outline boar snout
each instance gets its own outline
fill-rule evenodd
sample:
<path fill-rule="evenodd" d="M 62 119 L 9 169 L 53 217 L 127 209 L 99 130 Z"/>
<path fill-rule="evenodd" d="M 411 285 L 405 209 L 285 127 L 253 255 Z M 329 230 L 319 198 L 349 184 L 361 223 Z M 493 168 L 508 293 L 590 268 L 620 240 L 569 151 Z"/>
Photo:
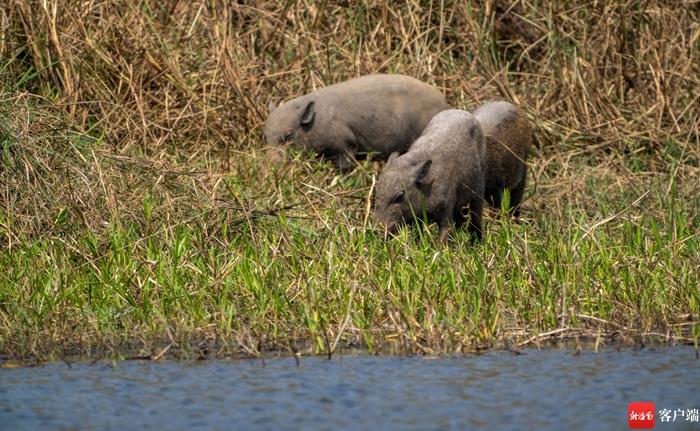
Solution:
<path fill-rule="evenodd" d="M 377 220 L 380 226 L 380 230 L 384 235 L 386 237 L 390 235 L 392 236 L 398 233 L 403 224 L 402 222 L 397 220 L 384 218 L 378 218 Z"/>
<path fill-rule="evenodd" d="M 383 238 L 385 240 L 389 239 L 391 237 L 395 236 L 399 231 L 400 225 L 396 223 L 390 223 L 388 224 L 382 224 L 378 232 Z"/>
<path fill-rule="evenodd" d="M 392 222 L 388 224 L 385 229 L 387 233 L 391 235 L 396 235 L 394 234 L 398 233 L 400 225 L 399 224 L 395 222 Z"/>
<path fill-rule="evenodd" d="M 291 141 L 294 135 L 294 131 L 287 131 L 279 136 L 278 139 L 278 143 L 279 145 L 283 145 Z"/>

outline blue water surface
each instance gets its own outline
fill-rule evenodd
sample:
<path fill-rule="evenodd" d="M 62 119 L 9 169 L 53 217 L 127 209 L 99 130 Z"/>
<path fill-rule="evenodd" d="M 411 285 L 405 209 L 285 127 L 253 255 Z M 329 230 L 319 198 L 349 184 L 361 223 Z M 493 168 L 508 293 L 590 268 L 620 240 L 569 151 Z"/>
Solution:
<path fill-rule="evenodd" d="M 303 357 L 298 367 L 292 357 L 262 360 L 235 360 L 92 363 L 54 363 L 36 367 L 0 370 L 0 429 L 5 430 L 327 430 L 397 430 L 546 429 L 627 430 L 627 408 L 630 401 L 653 401 L 658 409 L 700 409 L 700 364 L 692 347 L 665 347 L 617 351 L 586 352 L 576 355 L 566 350 L 526 350 L 518 356 L 508 352 L 493 352 L 476 356 L 437 358 L 380 356 L 340 356 L 329 359 Z M 656 429 L 700 429 L 700 423 L 679 418 L 674 423 L 656 423 Z"/>

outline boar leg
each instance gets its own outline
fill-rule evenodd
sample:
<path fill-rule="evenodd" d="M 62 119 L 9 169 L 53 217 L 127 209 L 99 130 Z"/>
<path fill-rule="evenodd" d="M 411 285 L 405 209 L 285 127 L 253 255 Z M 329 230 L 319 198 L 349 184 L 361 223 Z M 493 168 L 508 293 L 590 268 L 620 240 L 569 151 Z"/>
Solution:
<path fill-rule="evenodd" d="M 515 218 L 519 218 L 520 214 L 520 210 L 519 206 L 522 200 L 526 183 L 527 168 L 524 168 L 521 177 L 520 181 L 511 191 L 511 206 L 510 210 Z"/>
<path fill-rule="evenodd" d="M 472 239 L 478 241 L 482 241 L 482 224 L 481 217 L 482 219 L 483 202 L 480 196 L 476 196 L 469 204 L 469 214 L 470 218 L 469 225 L 468 229 L 472 235 Z"/>
<path fill-rule="evenodd" d="M 486 188 L 485 192 L 485 196 L 486 200 L 490 206 L 496 209 L 500 209 L 501 205 L 503 189 L 506 185 L 499 181 L 498 183 L 491 183 L 489 187 Z"/>
<path fill-rule="evenodd" d="M 459 207 L 454 209 L 453 217 L 454 221 L 455 227 L 458 228 L 462 226 L 466 220 L 466 218 L 463 207 Z"/>
<path fill-rule="evenodd" d="M 358 149 L 358 144 L 356 138 L 352 135 L 340 140 L 344 143 L 343 144 L 340 149 L 336 149 L 337 153 L 333 160 L 334 163 L 339 171 L 346 173 L 352 171 L 357 164 L 356 157 Z M 351 134 L 353 133 L 349 132 L 347 133 Z"/>
<path fill-rule="evenodd" d="M 351 172 L 354 168 L 356 164 L 355 159 L 344 153 L 339 153 L 333 160 L 336 167 L 341 173 L 345 174 Z"/>
<path fill-rule="evenodd" d="M 439 239 L 440 243 L 445 244 L 447 243 L 447 239 L 449 235 L 452 230 L 452 223 L 448 223 L 444 226 L 440 226 L 439 233 Z"/>
<path fill-rule="evenodd" d="M 447 238 L 455 223 L 453 219 L 453 209 L 442 209 L 436 216 L 436 221 L 438 225 L 439 229 L 439 241 L 444 244 L 448 243 L 447 242 Z"/>

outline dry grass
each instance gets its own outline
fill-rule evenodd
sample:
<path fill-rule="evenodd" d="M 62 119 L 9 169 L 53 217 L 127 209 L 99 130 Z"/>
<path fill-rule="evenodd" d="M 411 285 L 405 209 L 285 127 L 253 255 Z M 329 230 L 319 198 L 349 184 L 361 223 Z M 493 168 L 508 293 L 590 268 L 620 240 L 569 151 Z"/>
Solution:
<path fill-rule="evenodd" d="M 98 267 L 109 249 L 115 227 L 138 230 L 124 247 L 134 250 L 151 239 L 172 240 L 178 227 L 195 225 L 204 238 L 200 251 L 215 243 L 230 247 L 224 226 L 233 225 L 258 247 L 265 243 L 253 220 L 277 214 L 300 221 L 299 229 L 337 235 L 328 222 L 331 213 L 350 234 L 365 226 L 367 193 L 378 164 L 365 163 L 349 177 L 336 177 L 334 170 L 298 158 L 273 167 L 264 157 L 261 129 L 269 99 L 289 98 L 344 79 L 375 72 L 405 73 L 439 86 L 452 105 L 471 110 L 487 99 L 504 98 L 522 106 L 537 127 L 538 146 L 531 163 L 531 183 L 539 186 L 525 206 L 534 221 L 544 219 L 562 231 L 574 224 L 593 239 L 598 231 L 656 220 L 666 229 L 674 223 L 665 195 L 681 201 L 680 211 L 693 238 L 697 235 L 700 179 L 700 2 L 690 1 L 408 1 L 400 4 L 379 2 L 286 1 L 217 2 L 151 1 L 82 2 L 3 0 L 0 15 L 0 126 L 3 166 L 0 175 L 0 243 L 12 253 L 41 242 L 71 249 L 82 266 Z M 49 331 L 54 345 L 80 344 L 69 330 L 63 333 L 51 318 L 31 327 L 20 319 L 8 294 L 0 300 L 0 320 L 5 328 L 23 328 L 26 343 Z M 516 333 L 525 337 L 567 326 L 540 321 L 524 328 L 521 317 Z M 6 336 L 0 348 L 21 355 L 57 347 L 28 348 Z M 695 319 L 700 303 L 675 303 L 673 313 Z M 59 309 L 77 329 L 88 325 L 85 316 Z M 90 255 L 82 245 L 86 235 L 102 246 L 102 254 Z M 428 345 L 446 335 L 439 328 L 424 328 Z M 647 324 L 647 330 L 666 331 L 673 322 L 669 320 Z M 288 328 L 280 332 L 314 340 L 313 333 Z M 390 312 L 377 321 L 403 328 Z M 31 277 L 16 275 L 5 280 L 31 285 Z M 682 254 L 668 257 L 682 266 L 689 260 Z M 671 229 L 671 241 L 689 242 Z M 154 331 L 154 338 L 165 339 L 163 328 Z M 620 305 L 618 327 L 627 316 Z M 480 329 L 495 339 L 505 335 Z M 697 271 L 689 269 L 690 280 L 697 280 Z M 346 313 L 339 311 L 339 329 Z"/>
<path fill-rule="evenodd" d="M 439 85 L 453 105 L 471 109 L 489 98 L 504 98 L 520 104 L 536 122 L 542 154 L 534 175 L 556 175 L 561 179 L 552 183 L 576 187 L 578 172 L 567 169 L 572 157 L 585 156 L 609 164 L 615 175 L 635 176 L 610 154 L 651 154 L 652 171 L 667 169 L 663 154 L 674 150 L 682 175 L 697 180 L 699 109 L 700 30 L 698 2 L 621 2 L 617 3 L 535 2 L 408 2 L 398 7 L 369 1 L 352 7 L 331 2 L 253 2 L 249 4 L 213 4 L 182 2 L 88 2 L 82 3 L 10 1 L 3 8 L 2 45 L 4 98 L 23 100 L 36 93 L 48 101 L 30 101 L 52 110 L 72 129 L 97 137 L 105 157 L 137 157 L 139 166 L 183 173 L 182 166 L 194 166 L 212 178 L 221 173 L 235 173 L 239 152 L 259 148 L 267 101 L 273 98 L 288 98 L 346 78 L 377 72 L 405 73 Z M 9 114 L 12 132 L 38 134 L 19 116 Z M 225 196 L 226 191 L 203 179 L 207 196 Z M 25 102 L 6 103 L 5 111 L 20 111 Z M 28 213 L 42 213 L 29 206 Z"/>

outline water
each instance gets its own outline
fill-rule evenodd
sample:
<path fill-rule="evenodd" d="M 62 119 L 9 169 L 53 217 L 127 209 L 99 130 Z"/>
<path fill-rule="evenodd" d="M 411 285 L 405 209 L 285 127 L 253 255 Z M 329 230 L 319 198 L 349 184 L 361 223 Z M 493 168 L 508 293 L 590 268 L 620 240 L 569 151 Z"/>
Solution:
<path fill-rule="evenodd" d="M 527 350 L 522 356 L 500 351 L 477 356 L 447 358 L 344 356 L 329 361 L 322 358 L 302 358 L 298 368 L 293 359 L 244 360 L 188 362 L 127 362 L 67 365 L 60 362 L 39 367 L 0 370 L 0 430 L 54 430 L 138 429 L 177 430 L 210 429 L 326 430 L 335 429 L 363 430 L 374 429 L 442 430 L 495 429 L 627 429 L 627 404 L 632 401 L 654 401 L 657 409 L 700 409 L 700 363 L 691 347 L 674 347 L 596 353 L 588 351 L 576 356 L 565 350 Z M 658 423 L 656 429 L 700 429 L 700 423 L 677 419 L 675 423 Z"/>

